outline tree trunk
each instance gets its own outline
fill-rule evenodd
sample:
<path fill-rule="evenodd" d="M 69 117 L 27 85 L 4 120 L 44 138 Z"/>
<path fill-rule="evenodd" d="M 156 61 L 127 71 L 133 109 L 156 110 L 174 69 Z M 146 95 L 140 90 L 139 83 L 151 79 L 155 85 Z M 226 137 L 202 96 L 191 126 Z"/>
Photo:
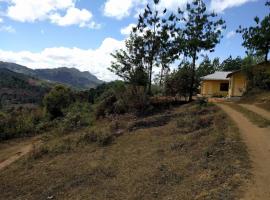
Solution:
<path fill-rule="evenodd" d="M 266 52 L 265 57 L 265 62 L 269 61 L 268 60 L 269 48 Z"/>
<path fill-rule="evenodd" d="M 149 78 L 148 82 L 149 80 L 148 85 L 148 94 L 151 95 L 152 93 L 152 63 L 151 61 L 149 68 Z"/>
<path fill-rule="evenodd" d="M 196 58 L 196 52 L 193 56 L 192 61 L 192 70 L 191 77 L 192 75 L 191 80 L 190 86 L 189 97 L 189 102 L 193 101 L 192 100 L 193 94 L 193 89 L 195 81 L 195 72 Z"/>

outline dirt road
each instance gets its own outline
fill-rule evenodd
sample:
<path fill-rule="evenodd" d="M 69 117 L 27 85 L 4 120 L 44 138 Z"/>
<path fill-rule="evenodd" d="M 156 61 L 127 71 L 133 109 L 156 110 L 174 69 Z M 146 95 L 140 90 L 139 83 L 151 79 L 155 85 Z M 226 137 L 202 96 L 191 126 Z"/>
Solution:
<path fill-rule="evenodd" d="M 39 143 L 40 142 L 36 139 L 29 139 L 31 140 L 22 141 L 18 141 L 8 142 L 0 145 L 0 170 L 1 170 L 7 167 L 14 162 L 23 156 L 27 154 L 32 150 L 34 144 L 35 145 Z"/>
<path fill-rule="evenodd" d="M 239 105 L 250 110 L 256 113 L 269 120 L 270 120 L 270 112 L 267 111 L 261 108 L 254 105 L 248 104 L 241 104 Z"/>
<path fill-rule="evenodd" d="M 243 200 L 270 200 L 270 128 L 260 128 L 253 124 L 242 114 L 234 110 L 228 106 L 223 104 L 218 104 L 235 122 L 239 128 L 242 136 L 248 148 L 248 149 L 252 163 L 252 172 L 254 176 L 252 183 L 250 183 L 245 192 Z"/>

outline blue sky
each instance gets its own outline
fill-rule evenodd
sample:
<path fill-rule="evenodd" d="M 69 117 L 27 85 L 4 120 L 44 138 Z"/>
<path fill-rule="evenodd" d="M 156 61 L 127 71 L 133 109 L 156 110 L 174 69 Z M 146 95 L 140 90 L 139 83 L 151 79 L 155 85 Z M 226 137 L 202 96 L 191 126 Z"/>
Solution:
<path fill-rule="evenodd" d="M 124 41 L 128 33 L 128 26 L 137 22 L 136 17 L 140 10 L 151 0 L 44 0 L 0 0 L 0 60 L 19 63 L 32 68 L 50 68 L 66 66 L 69 67 L 75 67 L 81 70 L 89 71 L 104 80 L 112 80 L 117 78 L 107 70 L 111 60 L 110 53 L 117 49 L 123 47 Z M 224 37 L 214 53 L 209 54 L 210 58 L 219 57 L 223 60 L 231 54 L 233 57 L 245 55 L 245 50 L 241 45 L 242 41 L 241 36 L 234 33 L 240 24 L 245 27 L 254 24 L 253 19 L 255 16 L 264 17 L 270 10 L 264 6 L 266 0 L 206 0 L 208 8 L 217 12 L 226 22 L 227 28 L 223 33 Z M 170 10 L 184 6 L 188 0 L 161 0 L 160 7 L 166 7 Z"/>

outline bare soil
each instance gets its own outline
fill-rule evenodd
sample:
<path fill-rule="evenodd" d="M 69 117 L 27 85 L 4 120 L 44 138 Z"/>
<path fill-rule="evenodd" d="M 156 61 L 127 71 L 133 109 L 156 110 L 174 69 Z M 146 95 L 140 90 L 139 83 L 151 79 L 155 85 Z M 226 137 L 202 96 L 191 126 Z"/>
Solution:
<path fill-rule="evenodd" d="M 230 107 L 223 104 L 218 104 L 235 122 L 239 128 L 243 138 L 247 145 L 250 156 L 252 163 L 252 173 L 254 176 L 253 181 L 249 184 L 247 188 L 243 199 L 248 200 L 270 200 L 270 128 L 260 128 L 255 125 L 248 120 L 244 115 L 236 111 Z"/>
<path fill-rule="evenodd" d="M 7 167 L 16 161 L 23 156 L 29 153 L 32 149 L 34 144 L 38 143 L 38 140 L 35 138 L 36 139 L 17 140 L 7 142 L 0 145 L 0 170 L 1 170 Z"/>

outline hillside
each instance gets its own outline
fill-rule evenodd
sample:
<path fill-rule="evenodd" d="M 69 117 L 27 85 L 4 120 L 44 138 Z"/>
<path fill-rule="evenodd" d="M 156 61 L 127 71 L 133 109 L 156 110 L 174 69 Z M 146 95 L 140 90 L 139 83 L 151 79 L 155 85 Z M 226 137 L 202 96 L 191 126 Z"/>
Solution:
<path fill-rule="evenodd" d="M 70 68 L 64 67 L 52 69 L 38 69 L 34 70 L 21 65 L 16 64 L 14 63 L 0 62 L 0 68 L 5 68 L 15 72 L 20 73 L 41 79 L 59 83 L 66 84 L 72 87 L 79 89 L 86 89 L 93 88 L 102 83 L 104 82 L 100 80 L 97 77 L 86 71 L 82 72 L 74 68 Z"/>
<path fill-rule="evenodd" d="M 49 91 L 50 87 L 50 85 L 44 82 L 26 75 L 14 72 L 4 68 L 0 68 L 0 101 L 1 105 L 20 104 L 37 104 L 41 103 L 42 100 L 44 95 Z"/>
<path fill-rule="evenodd" d="M 42 136 L 42 145 L 35 144 L 31 153 L 0 172 L 0 191 L 2 199 L 86 199 L 102 200 L 107 199 L 123 200 L 130 199 L 152 200 L 157 199 L 240 199 L 241 193 L 240 187 L 249 177 L 248 173 L 249 167 L 248 156 L 237 129 L 226 116 L 215 106 L 201 106 L 193 104 L 183 106 L 147 117 L 135 118 L 129 115 L 121 116 L 117 119 L 105 119 L 97 121 L 94 125 L 81 130 L 77 128 L 72 132 L 65 132 L 53 131 Z"/>
<path fill-rule="evenodd" d="M 55 82 L 66 84 L 79 89 L 85 89 L 94 88 L 98 85 L 102 83 L 103 82 L 95 77 L 95 76 L 88 72 L 82 72 L 74 68 L 70 68 L 62 67 L 63 68 L 47 69 L 40 69 L 34 70 L 36 74 L 37 77 L 45 80 L 49 80 Z"/>

